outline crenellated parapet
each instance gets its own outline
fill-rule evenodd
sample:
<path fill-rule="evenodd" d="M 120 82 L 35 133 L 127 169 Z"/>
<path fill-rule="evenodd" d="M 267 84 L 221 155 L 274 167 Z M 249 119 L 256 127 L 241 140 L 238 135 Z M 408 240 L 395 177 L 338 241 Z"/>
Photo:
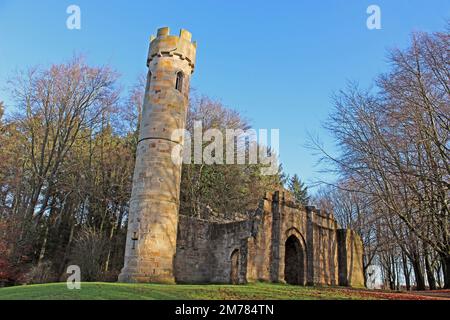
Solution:
<path fill-rule="evenodd" d="M 178 57 L 182 60 L 186 60 L 191 68 L 193 74 L 194 70 L 196 57 L 197 42 L 192 42 L 192 34 L 188 31 L 181 28 L 179 36 L 170 35 L 170 30 L 167 26 L 159 29 L 156 37 L 152 36 L 147 62 L 147 66 L 150 66 L 151 62 L 156 58 L 165 56 L 172 57 Z"/>

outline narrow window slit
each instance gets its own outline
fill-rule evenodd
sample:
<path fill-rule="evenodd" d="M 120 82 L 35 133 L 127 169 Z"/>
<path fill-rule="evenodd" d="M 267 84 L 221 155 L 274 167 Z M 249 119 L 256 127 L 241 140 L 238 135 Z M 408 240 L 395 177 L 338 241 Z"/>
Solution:
<path fill-rule="evenodd" d="M 182 93 L 183 91 L 183 85 L 184 75 L 181 71 L 177 73 L 176 84 L 175 89 Z"/>

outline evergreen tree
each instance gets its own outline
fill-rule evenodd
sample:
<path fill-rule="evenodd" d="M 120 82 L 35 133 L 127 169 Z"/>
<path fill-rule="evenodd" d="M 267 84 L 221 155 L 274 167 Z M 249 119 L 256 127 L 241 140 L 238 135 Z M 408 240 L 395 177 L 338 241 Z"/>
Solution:
<path fill-rule="evenodd" d="M 299 177 L 295 174 L 289 181 L 288 186 L 289 191 L 291 191 L 294 196 L 296 202 L 297 202 L 303 205 L 308 205 L 310 198 L 308 194 L 308 188 L 300 181 Z"/>

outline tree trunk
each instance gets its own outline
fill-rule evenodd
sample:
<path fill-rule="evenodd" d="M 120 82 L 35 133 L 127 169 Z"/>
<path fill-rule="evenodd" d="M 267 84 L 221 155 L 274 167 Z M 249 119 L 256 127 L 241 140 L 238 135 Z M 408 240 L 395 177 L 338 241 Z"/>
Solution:
<path fill-rule="evenodd" d="M 73 238 L 75 226 L 75 223 L 73 222 L 72 221 L 71 225 L 69 237 L 65 250 L 63 260 L 60 266 L 59 273 L 60 279 L 65 273 L 65 268 L 68 261 L 71 248 L 71 246 Z"/>
<path fill-rule="evenodd" d="M 436 277 L 437 285 L 439 289 L 442 289 L 443 287 L 441 279 L 441 264 L 439 260 L 435 269 L 436 275 Z"/>
<path fill-rule="evenodd" d="M 436 290 L 436 280 L 434 275 L 434 271 L 431 265 L 429 256 L 428 252 L 425 252 L 425 265 L 428 283 L 429 285 L 429 289 L 432 290 Z"/>
<path fill-rule="evenodd" d="M 113 225 L 111 228 L 111 231 L 109 236 L 108 247 L 108 251 L 106 260 L 105 265 L 105 272 L 107 273 L 109 271 L 110 261 L 112 249 L 112 242 L 114 234 L 115 228 Z"/>
<path fill-rule="evenodd" d="M 415 277 L 416 281 L 416 290 L 425 290 L 425 284 L 424 277 L 421 264 L 420 265 L 420 260 L 418 256 L 415 253 L 414 258 L 415 259 L 412 259 L 411 263 L 413 267 Z"/>
<path fill-rule="evenodd" d="M 47 242 L 48 238 L 49 230 L 49 225 L 50 224 L 46 223 L 46 227 L 44 237 L 40 251 L 39 257 L 38 260 L 37 265 L 40 265 L 45 256 Z"/>
<path fill-rule="evenodd" d="M 408 268 L 408 263 L 406 255 L 402 251 L 402 259 L 403 271 L 405 279 L 406 290 L 409 291 L 411 290 L 410 270 Z"/>
<path fill-rule="evenodd" d="M 391 290 L 395 290 L 396 284 L 396 279 L 395 268 L 394 259 L 392 255 L 390 255 L 389 258 L 389 276 L 390 274 L 389 281 L 389 285 Z"/>
<path fill-rule="evenodd" d="M 450 289 L 450 255 L 441 255 L 442 265 L 444 280 L 444 289 Z"/>
<path fill-rule="evenodd" d="M 363 271 L 364 283 L 364 287 L 366 288 L 368 287 L 367 280 L 368 282 L 367 274 L 367 270 L 368 266 L 363 266 Z"/>

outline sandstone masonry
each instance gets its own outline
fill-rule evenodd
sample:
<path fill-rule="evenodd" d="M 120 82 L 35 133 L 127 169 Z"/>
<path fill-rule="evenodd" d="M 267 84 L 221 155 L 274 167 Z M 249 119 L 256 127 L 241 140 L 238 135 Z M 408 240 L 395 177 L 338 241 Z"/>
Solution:
<path fill-rule="evenodd" d="M 130 208 L 124 267 L 119 277 L 119 281 L 130 282 L 150 282 L 173 283 L 173 259 L 176 249 L 181 171 L 181 164 L 175 164 L 172 159 L 172 149 L 177 146 L 183 146 L 183 137 L 173 141 L 172 134 L 175 129 L 185 129 L 190 77 L 194 69 L 196 53 L 196 43 L 191 43 L 191 33 L 182 29 L 179 36 L 170 35 L 167 27 L 158 30 L 157 37 L 151 40 L 147 63 L 149 69 L 139 137 Z"/>
<path fill-rule="evenodd" d="M 175 262 L 175 275 L 177 283 L 234 283 L 241 284 L 258 281 L 275 282 L 284 282 L 301 285 L 336 285 L 360 287 L 364 286 L 362 262 L 362 243 L 358 235 L 350 230 L 340 229 L 334 217 L 315 208 L 298 206 L 289 197 L 289 193 L 275 192 L 264 197 L 258 209 L 253 212 L 248 219 L 236 222 L 220 223 L 180 215 Z M 233 263 L 233 256 L 237 256 L 238 263 Z"/>
<path fill-rule="evenodd" d="M 183 139 L 172 140 L 172 131 L 185 128 L 190 76 L 195 68 L 196 44 L 191 42 L 191 34 L 182 29 L 179 36 L 170 36 L 168 28 L 161 28 L 151 42 L 147 64 L 149 69 L 137 154 L 130 208 L 124 267 L 119 277 L 120 282 L 197 283 L 228 283 L 241 284 L 255 281 L 284 282 L 300 285 L 329 285 L 364 286 L 362 263 L 362 243 L 358 235 L 352 231 L 340 229 L 332 214 L 322 212 L 313 207 L 302 207 L 294 203 L 287 192 L 277 192 L 265 195 L 257 209 L 249 214 L 242 214 L 239 221 L 218 221 L 208 214 L 200 219 L 178 215 L 181 172 L 181 165 L 174 164 L 171 157 L 173 147 L 183 147 Z"/>

